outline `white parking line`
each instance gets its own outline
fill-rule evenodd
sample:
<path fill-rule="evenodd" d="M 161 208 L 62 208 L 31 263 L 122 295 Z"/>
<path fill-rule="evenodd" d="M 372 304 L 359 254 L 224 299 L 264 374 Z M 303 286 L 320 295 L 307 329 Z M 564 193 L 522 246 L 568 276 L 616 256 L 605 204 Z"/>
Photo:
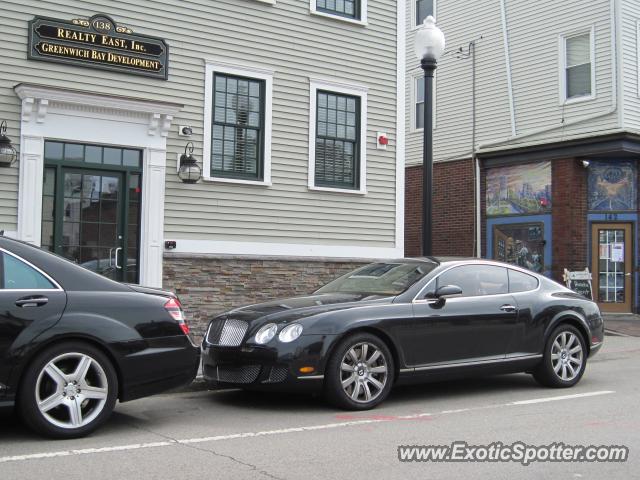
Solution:
<path fill-rule="evenodd" d="M 185 445 L 199 443 L 224 441 L 238 439 L 271 436 L 303 432 L 341 428 L 402 420 L 413 420 L 440 415 L 466 412 L 491 408 L 528 405 L 557 401 L 569 400 L 611 394 L 616 392 L 607 390 L 560 396 L 539 398 L 506 403 L 452 410 L 445 410 L 435 413 L 422 413 L 399 416 L 376 416 L 359 420 L 317 425 L 285 428 L 273 430 L 194 438 L 124 445 L 96 448 L 79 449 L 0 457 L 0 463 L 17 462 L 40 459 L 104 453 L 120 451 L 137 450 L 151 448 L 158 448 L 179 445 Z"/>
<path fill-rule="evenodd" d="M 566 395 L 565 396 L 547 397 L 535 399 L 519 401 L 512 402 L 512 405 L 524 405 L 548 402 L 587 397 L 602 395 L 611 394 L 615 391 L 598 391 L 596 392 L 592 392 L 580 394 Z"/>

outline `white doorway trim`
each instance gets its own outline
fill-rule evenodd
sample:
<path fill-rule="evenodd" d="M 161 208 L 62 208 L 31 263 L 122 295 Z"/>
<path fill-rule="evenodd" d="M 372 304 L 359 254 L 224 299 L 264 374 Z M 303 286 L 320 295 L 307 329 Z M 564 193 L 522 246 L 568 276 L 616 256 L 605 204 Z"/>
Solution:
<path fill-rule="evenodd" d="M 166 139 L 173 117 L 183 106 L 178 104 L 107 95 L 75 90 L 20 83 L 14 89 L 22 103 L 19 174 L 18 213 L 18 239 L 41 246 L 42 193 L 45 139 L 130 147 L 143 150 L 143 197 L 141 223 L 140 283 L 147 286 L 162 287 L 162 275 L 166 154 Z"/>

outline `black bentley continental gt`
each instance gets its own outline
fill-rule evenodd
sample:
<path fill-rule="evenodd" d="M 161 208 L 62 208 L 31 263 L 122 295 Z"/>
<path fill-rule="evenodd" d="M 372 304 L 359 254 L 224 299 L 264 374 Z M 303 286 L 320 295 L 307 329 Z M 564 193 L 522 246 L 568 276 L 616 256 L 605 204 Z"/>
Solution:
<path fill-rule="evenodd" d="M 476 259 L 429 258 L 405 259 L 367 265 L 337 279 L 308 296 L 284 299 L 240 308 L 219 315 L 210 322 L 202 347 L 204 376 L 209 382 L 248 389 L 271 389 L 322 392 L 331 403 L 342 408 L 356 410 L 370 409 L 384 400 L 395 383 L 421 382 L 462 376 L 530 372 L 540 384 L 551 387 L 571 387 L 579 381 L 585 370 L 588 358 L 601 348 L 604 336 L 603 318 L 595 303 L 545 277 L 511 265 Z"/>
<path fill-rule="evenodd" d="M 107 420 L 117 400 L 124 402 L 190 383 L 196 375 L 199 363 L 199 350 L 190 339 L 181 306 L 176 296 L 169 292 L 114 282 L 64 259 L 27 244 L 0 236 L 0 406 L 16 406 L 26 424 L 38 432 L 52 437 L 71 438 L 88 434 Z"/>

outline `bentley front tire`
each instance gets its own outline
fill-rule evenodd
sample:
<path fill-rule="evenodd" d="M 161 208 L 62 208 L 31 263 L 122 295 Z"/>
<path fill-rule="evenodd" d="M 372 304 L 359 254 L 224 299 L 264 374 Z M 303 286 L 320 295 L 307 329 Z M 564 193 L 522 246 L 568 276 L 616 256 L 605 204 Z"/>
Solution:
<path fill-rule="evenodd" d="M 546 342 L 543 360 L 533 372 L 534 378 L 541 384 L 548 387 L 563 388 L 570 387 L 579 382 L 586 368 L 587 352 L 582 334 L 573 326 L 566 324 L 562 324 L 553 331 Z"/>
<path fill-rule="evenodd" d="M 19 393 L 19 408 L 24 421 L 30 428 L 43 435 L 55 438 L 76 438 L 84 436 L 92 432 L 107 420 L 114 408 L 118 391 L 117 375 L 109 359 L 98 349 L 90 345 L 79 342 L 65 342 L 47 349 L 36 357 L 26 371 Z"/>
<path fill-rule="evenodd" d="M 328 362 L 325 373 L 325 398 L 332 404 L 340 408 L 350 410 L 365 410 L 373 408 L 379 404 L 388 396 L 393 384 L 394 376 L 394 369 L 393 358 L 387 345 L 377 336 L 367 333 L 357 333 L 346 338 L 338 344 Z"/>

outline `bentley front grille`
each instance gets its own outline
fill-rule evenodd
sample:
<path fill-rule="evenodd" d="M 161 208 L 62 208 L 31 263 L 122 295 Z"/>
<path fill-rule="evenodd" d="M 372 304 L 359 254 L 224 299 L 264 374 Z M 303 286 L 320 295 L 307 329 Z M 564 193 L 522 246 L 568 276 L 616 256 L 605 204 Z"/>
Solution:
<path fill-rule="evenodd" d="M 210 344 L 219 346 L 234 347 L 240 346 L 248 328 L 248 323 L 244 321 L 235 319 L 220 319 L 212 321 L 207 334 L 207 340 Z"/>
<path fill-rule="evenodd" d="M 288 372 L 288 368 L 279 366 L 275 366 L 270 368 L 269 375 L 267 379 L 261 383 L 278 383 L 282 382 L 286 379 Z"/>
<path fill-rule="evenodd" d="M 217 377 L 218 381 L 222 382 L 240 384 L 246 384 L 254 382 L 259 376 L 261 369 L 261 365 L 247 365 L 249 366 L 235 367 L 217 366 Z"/>

